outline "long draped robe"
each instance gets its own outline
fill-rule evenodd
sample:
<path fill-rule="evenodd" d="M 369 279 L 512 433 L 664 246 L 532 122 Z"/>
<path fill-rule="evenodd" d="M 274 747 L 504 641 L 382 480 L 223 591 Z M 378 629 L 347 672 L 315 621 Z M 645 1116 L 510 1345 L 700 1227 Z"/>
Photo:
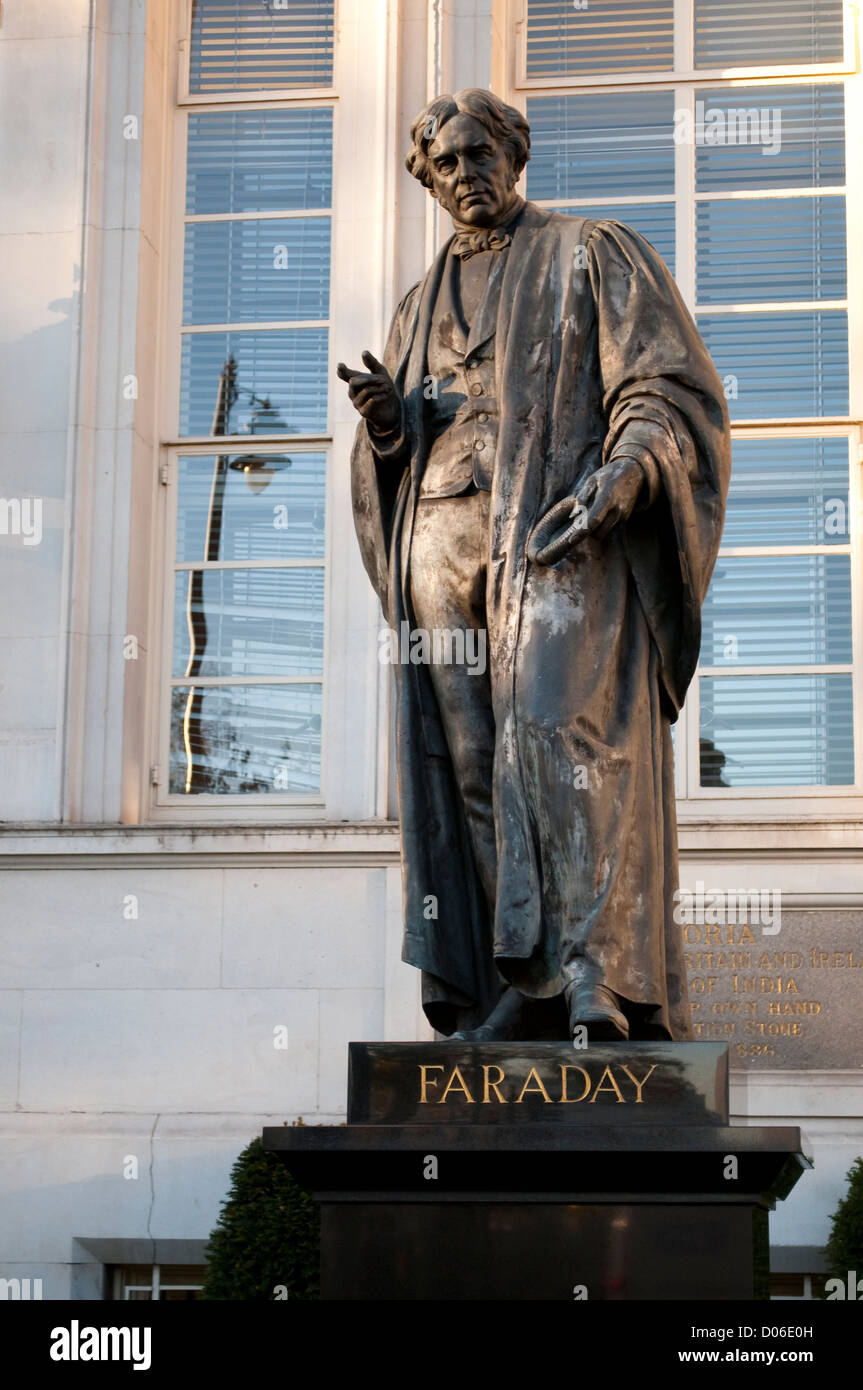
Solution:
<path fill-rule="evenodd" d="M 445 736 L 426 666 L 396 666 L 398 792 L 402 845 L 405 960 L 424 971 L 423 1005 L 430 1020 L 443 1033 L 483 1017 L 499 995 L 501 975 L 533 999 L 559 995 L 568 983 L 603 984 L 643 1010 L 662 1035 L 691 1037 L 680 929 L 673 918 L 677 849 L 670 725 L 678 715 L 698 658 L 701 608 L 718 550 L 730 469 L 728 414 L 721 382 L 666 266 L 651 245 L 628 227 L 544 212 L 528 202 L 508 251 L 495 327 L 495 373 L 500 422 L 490 505 L 487 580 L 488 656 L 496 730 L 494 801 L 499 876 L 492 922 L 472 860 Z M 427 337 L 449 243 L 395 313 L 384 360 L 405 403 L 406 449 L 400 460 L 378 458 L 361 421 L 352 456 L 352 501 L 363 561 L 391 626 L 410 623 L 410 536 L 428 444 L 423 412 Z M 625 454 L 642 462 L 655 499 L 600 541 L 587 536 L 568 558 L 549 568 L 528 559 L 528 539 L 542 517 L 604 463 Z"/>

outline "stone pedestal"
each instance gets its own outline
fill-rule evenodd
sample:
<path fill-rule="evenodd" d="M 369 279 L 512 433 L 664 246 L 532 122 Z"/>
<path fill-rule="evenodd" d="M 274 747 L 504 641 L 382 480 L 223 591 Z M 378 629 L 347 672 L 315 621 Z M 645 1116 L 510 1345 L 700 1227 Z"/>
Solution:
<path fill-rule="evenodd" d="M 789 1192 L 807 1164 L 798 1128 L 729 1127 L 726 1044 L 609 1043 L 578 1051 L 563 1044 L 440 1044 L 350 1044 L 348 1125 L 265 1129 L 264 1146 L 278 1153 L 296 1179 L 322 1204 L 321 1288 L 324 1299 L 621 1299 L 751 1299 L 768 1295 L 767 1212 Z"/>

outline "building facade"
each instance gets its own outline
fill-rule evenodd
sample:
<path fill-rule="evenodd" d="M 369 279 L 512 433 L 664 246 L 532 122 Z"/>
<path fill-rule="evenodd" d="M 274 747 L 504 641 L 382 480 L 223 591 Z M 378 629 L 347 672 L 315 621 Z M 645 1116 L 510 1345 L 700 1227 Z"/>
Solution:
<path fill-rule="evenodd" d="M 520 191 L 543 206 L 631 223 L 668 261 L 722 375 L 733 423 L 734 468 L 725 541 L 706 607 L 702 662 L 675 735 L 684 931 L 696 1034 L 729 1041 L 735 1122 L 800 1124 L 816 1163 L 770 1220 L 776 1296 L 810 1293 L 846 1170 L 863 1149 L 863 583 L 860 464 L 863 459 L 863 113 L 859 6 L 834 0 L 575 0 L 6 0 L 0 11 L 0 86 L 4 208 L 0 237 L 0 572 L 4 597 L 0 689 L 0 1279 L 40 1281 L 43 1298 L 190 1297 L 236 1156 L 264 1124 L 343 1120 L 348 1040 L 427 1038 L 415 972 L 400 962 L 401 904 L 388 668 L 378 660 L 381 616 L 354 542 L 348 462 L 356 418 L 333 368 L 382 348 L 392 309 L 448 234 L 446 220 L 402 166 L 410 120 L 436 92 L 488 86 L 528 115 L 533 149 Z"/>

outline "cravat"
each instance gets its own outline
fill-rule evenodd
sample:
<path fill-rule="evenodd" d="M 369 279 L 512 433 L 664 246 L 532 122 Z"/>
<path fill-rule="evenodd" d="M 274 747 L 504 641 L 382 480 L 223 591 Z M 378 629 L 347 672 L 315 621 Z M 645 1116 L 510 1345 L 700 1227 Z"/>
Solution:
<path fill-rule="evenodd" d="M 475 254 L 489 250 L 501 250 L 510 245 L 511 239 L 509 234 L 496 228 L 490 229 L 482 228 L 475 231 L 456 233 L 453 248 L 454 253 L 461 259 L 466 260 Z"/>

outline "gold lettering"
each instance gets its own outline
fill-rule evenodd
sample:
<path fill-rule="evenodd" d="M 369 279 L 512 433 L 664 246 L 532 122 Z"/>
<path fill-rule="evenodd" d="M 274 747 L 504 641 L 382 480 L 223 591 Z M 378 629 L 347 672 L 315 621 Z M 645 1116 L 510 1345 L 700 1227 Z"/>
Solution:
<path fill-rule="evenodd" d="M 515 1103 L 522 1103 L 525 1094 L 529 1091 L 532 1093 L 541 1093 L 545 1102 L 550 1103 L 551 1099 L 547 1092 L 541 1079 L 539 1076 L 535 1067 L 531 1067 L 521 1091 Z M 535 1078 L 536 1086 L 531 1086 L 531 1078 Z"/>
<path fill-rule="evenodd" d="M 643 1079 L 639 1082 L 627 1066 L 622 1064 L 622 1069 L 633 1083 L 635 1085 L 637 1094 L 635 1103 L 642 1103 L 643 1099 L 642 1094 L 643 1087 L 657 1066 L 653 1063 Z"/>
<path fill-rule="evenodd" d="M 507 1103 L 506 1099 L 500 1093 L 498 1088 L 500 1082 L 504 1080 L 504 1072 L 501 1067 L 494 1065 L 483 1065 L 484 1083 L 483 1104 L 490 1103 L 489 1091 L 494 1091 L 496 1100 L 501 1103 Z M 498 1076 L 495 1081 L 491 1081 L 489 1073 L 492 1069 L 498 1071 Z"/>
<path fill-rule="evenodd" d="M 819 1014 L 822 1006 L 816 1001 L 795 1001 L 793 1004 L 789 1002 L 784 1004 L 773 1002 L 768 1003 L 767 1009 L 769 1014 L 777 1015 L 782 1014 L 786 1015 L 793 1014 Z"/>
<path fill-rule="evenodd" d="M 456 1065 L 440 1099 L 439 1103 L 445 1103 L 450 1090 L 460 1090 L 464 1095 L 469 1103 L 475 1103 L 473 1098 L 461 1074 L 459 1067 Z"/>
<path fill-rule="evenodd" d="M 560 1065 L 562 1087 L 560 1101 L 562 1103 L 577 1103 L 583 1101 L 587 1095 L 590 1088 L 590 1077 L 586 1070 L 579 1065 Z M 567 1093 L 567 1073 L 570 1069 L 579 1071 L 584 1079 L 584 1088 L 582 1094 L 576 1098 L 569 1097 Z"/>
<path fill-rule="evenodd" d="M 426 1073 L 430 1070 L 444 1070 L 442 1063 L 441 1065 L 420 1065 L 419 1069 L 421 1076 L 421 1089 L 420 1104 L 424 1104 L 428 1103 L 427 1090 L 427 1083 L 436 1087 L 439 1083 L 438 1079 L 427 1079 Z"/>
<path fill-rule="evenodd" d="M 749 1035 L 772 1036 L 802 1036 L 804 1031 L 801 1024 L 783 1022 L 770 1021 L 766 1022 L 749 1022 L 745 1025 L 746 1031 Z"/>
<path fill-rule="evenodd" d="M 589 1103 L 595 1103 L 598 1094 L 603 1091 L 609 1090 L 613 1090 L 617 1097 L 618 1103 L 626 1103 L 615 1080 L 610 1066 L 606 1065 Z M 610 1084 L 608 1086 L 602 1085 L 607 1077 Z"/>

